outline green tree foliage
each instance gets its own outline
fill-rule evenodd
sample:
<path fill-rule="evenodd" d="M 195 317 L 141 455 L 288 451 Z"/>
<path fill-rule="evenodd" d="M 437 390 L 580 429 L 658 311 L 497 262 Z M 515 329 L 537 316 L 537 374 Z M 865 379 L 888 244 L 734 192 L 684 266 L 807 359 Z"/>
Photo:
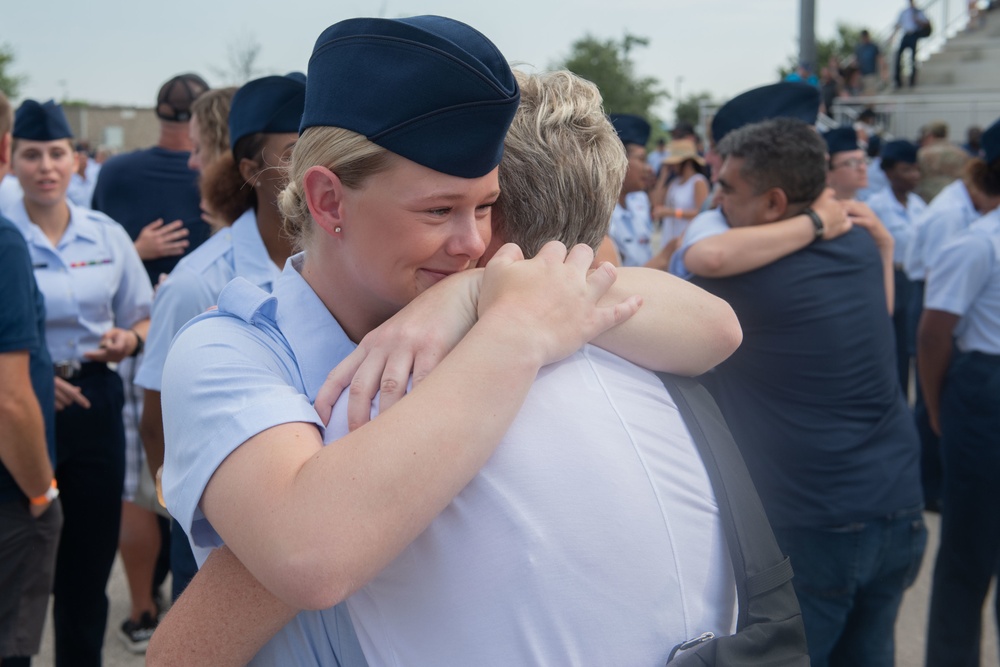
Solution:
<path fill-rule="evenodd" d="M 818 74 L 820 68 L 827 66 L 831 56 L 835 56 L 842 67 L 853 63 L 855 47 L 860 43 L 860 34 L 865 28 L 838 22 L 836 29 L 838 34 L 832 39 L 816 39 L 817 63 L 814 63 L 814 73 Z M 779 68 L 779 75 L 782 79 L 797 67 L 799 60 L 798 55 L 790 55 L 785 66 Z M 870 33 L 875 33 L 869 29 Z"/>
<path fill-rule="evenodd" d="M 0 92 L 3 92 L 9 99 L 13 99 L 17 97 L 21 86 L 27 79 L 22 75 L 16 75 L 11 72 L 10 68 L 16 58 L 13 49 L 7 43 L 0 45 Z"/>
<path fill-rule="evenodd" d="M 709 93 L 703 91 L 698 93 L 690 94 L 678 102 L 675 109 L 675 124 L 682 122 L 690 123 L 692 126 L 697 127 L 700 119 L 700 104 L 704 101 L 711 101 L 714 97 Z"/>
<path fill-rule="evenodd" d="M 638 77 L 630 54 L 633 48 L 647 46 L 649 42 L 647 38 L 626 34 L 622 40 L 603 40 L 588 35 L 572 44 L 570 55 L 555 67 L 567 69 L 597 85 L 603 97 L 605 110 L 609 113 L 626 113 L 638 115 L 648 119 L 654 126 L 659 125 L 650 110 L 660 99 L 669 98 L 668 93 L 660 88 L 660 83 L 655 77 Z"/>

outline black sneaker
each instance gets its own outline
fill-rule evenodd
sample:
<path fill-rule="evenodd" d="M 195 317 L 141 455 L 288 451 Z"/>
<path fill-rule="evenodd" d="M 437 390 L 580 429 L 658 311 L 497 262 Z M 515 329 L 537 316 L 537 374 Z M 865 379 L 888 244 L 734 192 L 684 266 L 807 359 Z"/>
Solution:
<path fill-rule="evenodd" d="M 158 620 L 147 612 L 144 611 L 138 622 L 134 622 L 130 619 L 126 619 L 120 627 L 118 635 L 123 642 L 127 650 L 133 653 L 140 654 L 145 653 L 150 639 L 158 624 Z"/>

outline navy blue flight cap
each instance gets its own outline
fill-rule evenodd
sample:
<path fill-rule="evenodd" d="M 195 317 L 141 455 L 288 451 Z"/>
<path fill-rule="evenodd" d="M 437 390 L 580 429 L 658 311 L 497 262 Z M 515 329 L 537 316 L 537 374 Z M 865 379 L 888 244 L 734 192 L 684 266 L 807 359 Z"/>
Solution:
<path fill-rule="evenodd" d="M 985 160 L 988 165 L 991 165 L 1000 158 L 1000 118 L 988 128 L 981 135 L 980 143 L 985 155 Z"/>
<path fill-rule="evenodd" d="M 318 39 L 309 63 L 305 107 L 300 133 L 313 126 L 333 126 L 357 132 L 375 144 L 433 170 L 464 178 L 478 178 L 492 171 L 501 161 L 504 139 L 519 104 L 520 91 L 509 65 L 496 47 L 482 34 L 459 21 L 437 16 L 418 16 L 400 19 L 359 18 L 341 21 L 325 30 Z"/>
<path fill-rule="evenodd" d="M 713 140 L 717 145 L 725 135 L 746 125 L 776 118 L 795 118 L 813 126 L 817 120 L 820 104 L 820 93 L 818 88 L 807 83 L 786 81 L 749 90 L 733 98 L 717 111 L 712 121 L 711 130 Z"/>
<path fill-rule="evenodd" d="M 61 107 L 51 99 L 43 104 L 31 99 L 26 99 L 16 111 L 12 135 L 15 138 L 38 141 L 48 141 L 74 137 Z"/>
<path fill-rule="evenodd" d="M 859 146 L 856 132 L 852 126 L 839 126 L 830 130 L 822 135 L 826 142 L 828 155 L 832 156 L 836 153 L 850 151 L 859 150 Z"/>
<path fill-rule="evenodd" d="M 917 164 L 917 146 L 912 142 L 905 140 L 895 140 L 886 143 L 882 150 L 881 156 L 883 163 L 886 161 L 901 162 L 911 164 Z"/>
<path fill-rule="evenodd" d="M 268 76 L 248 82 L 238 89 L 232 100 L 229 115 L 230 145 L 233 149 L 239 140 L 254 133 L 297 133 L 301 122 L 305 101 L 306 90 L 305 77 L 299 73 L 294 73 L 284 76 Z"/>
<path fill-rule="evenodd" d="M 648 141 L 651 131 L 651 126 L 646 120 L 639 116 L 628 114 L 610 114 L 609 117 L 622 143 L 626 145 L 631 144 L 636 144 L 645 147 Z"/>

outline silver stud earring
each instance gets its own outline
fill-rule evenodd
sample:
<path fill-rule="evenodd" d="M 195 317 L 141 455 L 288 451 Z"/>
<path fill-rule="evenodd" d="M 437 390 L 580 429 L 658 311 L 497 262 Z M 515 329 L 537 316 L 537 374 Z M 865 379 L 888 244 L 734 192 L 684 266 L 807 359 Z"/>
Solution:
<path fill-rule="evenodd" d="M 339 233 L 343 230 L 342 229 L 340 226 L 336 226 L 334 229 L 334 230 L 335 233 Z"/>

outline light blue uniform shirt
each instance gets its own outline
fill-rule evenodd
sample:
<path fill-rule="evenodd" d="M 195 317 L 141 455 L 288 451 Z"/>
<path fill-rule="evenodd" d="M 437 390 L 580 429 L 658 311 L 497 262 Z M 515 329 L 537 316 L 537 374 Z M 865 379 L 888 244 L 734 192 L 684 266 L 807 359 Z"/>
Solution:
<path fill-rule="evenodd" d="M 254 210 L 249 208 L 229 227 L 220 230 L 190 254 L 182 259 L 158 289 L 153 303 L 151 324 L 145 348 L 143 361 L 135 378 L 135 384 L 149 390 L 160 391 L 163 368 L 172 339 L 185 323 L 217 304 L 219 293 L 233 278 L 240 276 L 269 293 L 281 270 L 273 263 L 260 236 Z"/>
<path fill-rule="evenodd" d="M 925 297 L 925 308 L 952 313 L 961 317 L 955 329 L 956 345 L 963 352 L 976 351 L 1000 356 L 1000 210 L 995 210 L 975 222 L 945 245 L 930 268 L 927 279 Z"/>
<path fill-rule="evenodd" d="M 932 201 L 922 215 L 918 216 L 911 240 L 904 259 L 904 268 L 907 275 L 911 280 L 922 280 L 926 278 L 928 268 L 947 241 L 966 228 L 981 215 L 975 208 L 963 181 L 959 179 L 944 188 Z"/>
<path fill-rule="evenodd" d="M 624 208 L 616 202 L 609 228 L 609 233 L 622 259 L 622 266 L 643 266 L 652 258 L 652 248 L 651 244 L 652 230 L 649 199 L 644 191 L 638 191 L 626 195 Z"/>
<path fill-rule="evenodd" d="M 67 198 L 71 202 L 83 208 L 92 208 L 92 198 L 101 165 L 89 158 L 85 170 L 85 176 L 81 177 L 78 172 L 73 172 L 67 192 Z"/>
<path fill-rule="evenodd" d="M 876 157 L 866 167 L 868 183 L 866 187 L 857 192 L 856 197 L 859 201 L 867 202 L 877 193 L 890 188 L 888 178 L 881 166 L 881 157 Z"/>
<path fill-rule="evenodd" d="M 270 295 L 238 277 L 219 294 L 219 310 L 202 314 L 181 328 L 170 349 L 162 376 L 162 402 L 166 445 L 162 488 L 170 511 L 190 537 L 196 559 L 202 564 L 209 551 L 223 542 L 198 505 L 209 480 L 225 458 L 251 437 L 277 425 L 295 422 L 312 423 L 322 432 L 322 424 L 312 405 L 317 392 L 330 370 L 356 347 L 299 272 L 303 254 L 289 258 Z M 265 647 L 252 664 L 271 665 L 366 665 L 344 604 L 326 612 L 302 612 Z"/>
<path fill-rule="evenodd" d="M 38 285 L 45 299 L 47 345 L 54 362 L 87 361 L 82 353 L 98 349 L 101 336 L 113 327 L 129 328 L 150 315 L 152 290 L 146 271 L 127 232 L 117 223 L 103 214 L 69 204 L 70 223 L 55 248 L 41 229 L 30 221 L 22 200 L 3 212 L 19 229 L 27 241 Z"/>
<path fill-rule="evenodd" d="M 716 208 L 699 213 L 692 221 L 685 233 L 681 247 L 672 255 L 668 269 L 670 273 L 686 280 L 692 279 L 693 275 L 688 269 L 684 261 L 685 254 L 690 247 L 699 241 L 728 231 L 730 227 L 723 214 L 721 208 Z"/>
<path fill-rule="evenodd" d="M 917 195 L 913 193 L 908 193 L 906 206 L 899 202 L 891 188 L 886 188 L 871 196 L 867 203 L 893 237 L 895 242 L 894 247 L 894 263 L 898 266 L 902 265 L 906 256 L 906 251 L 913 237 L 916 221 L 927 209 L 927 204 Z"/>

